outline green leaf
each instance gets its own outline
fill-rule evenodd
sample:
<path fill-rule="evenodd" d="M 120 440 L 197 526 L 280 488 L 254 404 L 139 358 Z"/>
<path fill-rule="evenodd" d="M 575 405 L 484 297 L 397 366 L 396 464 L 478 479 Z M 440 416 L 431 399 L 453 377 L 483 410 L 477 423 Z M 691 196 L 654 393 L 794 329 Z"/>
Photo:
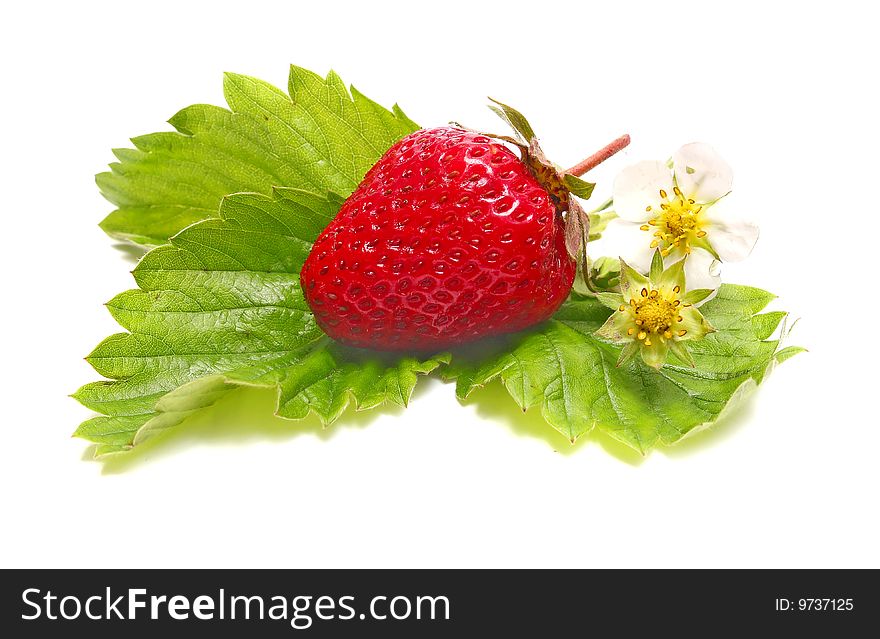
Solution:
<path fill-rule="evenodd" d="M 169 120 L 175 131 L 133 138 L 134 149 L 115 149 L 118 161 L 96 179 L 104 195 L 118 207 L 101 225 L 112 236 L 157 248 L 148 253 L 133 272 L 138 288 L 118 295 L 106 306 L 125 331 L 101 341 L 87 359 L 105 379 L 83 386 L 73 396 L 100 414 L 82 423 L 75 434 L 95 443 L 97 455 L 122 452 L 182 423 L 241 386 L 265 386 L 277 390 L 276 414 L 295 420 L 313 413 L 326 425 L 337 419 L 351 406 L 364 410 L 388 403 L 406 406 L 419 376 L 441 370 L 457 381 L 457 394 L 463 399 L 476 387 L 499 378 L 522 409 L 539 405 L 547 423 L 573 441 L 596 426 L 643 453 L 660 443 L 671 444 L 698 427 L 713 423 L 743 391 L 761 382 L 768 369 L 805 349 L 792 346 L 779 350 L 775 332 L 786 338 L 785 312 L 759 313 L 774 297 L 761 289 L 726 285 L 701 309 L 718 331 L 676 355 L 657 373 L 633 356 L 632 342 L 621 349 L 592 335 L 610 315 L 598 299 L 574 294 L 551 321 L 517 335 L 469 345 L 452 362 L 448 353 L 424 357 L 382 354 L 344 347 L 328 338 L 318 328 L 299 288 L 299 270 L 314 240 L 366 172 L 393 143 L 418 128 L 397 106 L 389 111 L 366 98 L 331 71 L 325 78 L 292 66 L 288 94 L 258 79 L 227 73 L 223 86 L 229 108 L 194 104 Z M 593 282 L 602 288 L 635 283 L 636 276 L 614 259 L 601 258 L 592 265 Z M 494 109 L 528 141 L 535 135 L 520 112 L 499 103 Z M 608 201 L 590 215 L 590 239 L 596 239 L 614 216 Z M 566 180 L 573 193 L 588 198 L 593 186 L 583 181 Z M 619 300 L 602 294 L 605 303 Z"/>
<path fill-rule="evenodd" d="M 782 349 L 777 352 L 775 356 L 777 363 L 781 363 L 800 353 L 804 352 L 808 352 L 806 348 L 798 346 L 790 346 Z"/>
<path fill-rule="evenodd" d="M 319 193 L 331 191 L 347 197 L 360 181 L 365 173 L 393 143 L 419 127 L 396 106 L 390 112 L 351 88 L 350 93 L 340 78 L 331 71 L 325 78 L 293 65 L 289 75 L 289 95 L 267 83 L 247 76 L 229 73 L 224 78 L 224 93 L 230 109 L 207 105 L 195 105 L 185 108 L 168 121 L 177 131 L 148 134 L 132 139 L 135 149 L 115 149 L 117 161 L 95 178 L 102 194 L 117 207 L 100 225 L 112 237 L 150 246 L 165 244 L 169 237 L 191 224 L 215 216 L 222 196 L 243 191 L 269 194 L 273 186 L 293 187 Z"/>
<path fill-rule="evenodd" d="M 458 353 L 445 375 L 456 380 L 458 397 L 463 401 L 476 388 L 499 378 L 518 406 L 524 409 L 537 406 L 548 423 L 572 442 L 595 427 L 644 454 L 659 444 L 671 445 L 695 429 L 713 424 L 731 403 L 761 381 L 774 361 L 782 361 L 799 351 L 796 346 L 777 351 L 779 341 L 767 339 L 785 315 L 778 312 L 758 314 L 774 297 L 768 292 L 749 287 L 724 284 L 715 297 L 700 309 L 718 331 L 688 345 L 694 362 L 673 360 L 656 372 L 634 357 L 618 369 L 617 363 L 623 354 L 621 348 L 598 340 L 593 334 L 605 321 L 611 312 L 597 299 L 574 294 L 552 320 L 497 345 L 492 353 L 477 357 Z"/>
<path fill-rule="evenodd" d="M 106 306 L 125 331 L 103 340 L 86 359 L 106 380 L 85 385 L 73 395 L 79 402 L 103 415 L 83 422 L 75 434 L 98 444 L 99 455 L 126 450 L 159 432 L 170 429 L 240 385 L 275 386 L 278 390 L 277 415 L 297 420 L 313 412 L 326 424 L 334 422 L 351 403 L 362 410 L 388 402 L 406 405 L 419 375 L 430 372 L 449 359 L 445 354 L 425 358 L 384 356 L 335 344 L 319 330 L 300 290 L 298 272 L 318 234 L 334 216 L 340 204 L 337 195 L 319 196 L 294 189 L 276 189 L 271 195 L 237 194 L 223 198 L 219 217 L 192 225 L 173 237 L 170 244 L 148 252 L 133 272 L 139 288 L 119 294 Z"/>

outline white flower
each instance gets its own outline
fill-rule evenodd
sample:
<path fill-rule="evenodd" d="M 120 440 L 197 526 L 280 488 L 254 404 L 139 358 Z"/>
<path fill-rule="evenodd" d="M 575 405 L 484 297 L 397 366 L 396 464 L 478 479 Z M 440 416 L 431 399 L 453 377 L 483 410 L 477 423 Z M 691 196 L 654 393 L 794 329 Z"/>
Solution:
<path fill-rule="evenodd" d="M 655 249 L 659 249 L 663 257 L 673 261 L 687 257 L 685 273 L 689 288 L 717 288 L 720 279 L 718 262 L 740 261 L 749 255 L 757 240 L 759 231 L 755 224 L 731 213 L 725 197 L 732 188 L 732 169 L 709 145 L 693 143 L 681 147 L 672 157 L 672 171 L 661 161 L 643 161 L 624 169 L 616 178 L 613 188 L 614 209 L 620 219 L 614 221 L 618 235 L 636 249 L 622 252 L 636 268 L 647 269 Z"/>

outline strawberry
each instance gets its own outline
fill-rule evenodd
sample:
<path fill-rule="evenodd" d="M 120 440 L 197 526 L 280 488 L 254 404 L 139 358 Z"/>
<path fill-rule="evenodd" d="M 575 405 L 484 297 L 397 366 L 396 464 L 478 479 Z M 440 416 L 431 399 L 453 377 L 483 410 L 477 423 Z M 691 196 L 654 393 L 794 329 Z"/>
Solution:
<path fill-rule="evenodd" d="M 520 330 L 549 318 L 568 296 L 576 273 L 575 250 L 567 246 L 563 208 L 573 202 L 565 182 L 545 160 L 532 136 L 530 149 L 516 139 L 493 137 L 453 126 L 419 130 L 394 144 L 370 170 L 314 244 L 301 272 L 301 287 L 320 327 L 332 338 L 350 345 L 382 350 L 425 350 L 457 345 L 488 336 Z M 500 140 L 515 143 L 524 154 L 522 160 Z M 500 104 L 509 121 L 519 113 Z M 584 232 L 584 215 L 579 209 L 579 235 Z"/>

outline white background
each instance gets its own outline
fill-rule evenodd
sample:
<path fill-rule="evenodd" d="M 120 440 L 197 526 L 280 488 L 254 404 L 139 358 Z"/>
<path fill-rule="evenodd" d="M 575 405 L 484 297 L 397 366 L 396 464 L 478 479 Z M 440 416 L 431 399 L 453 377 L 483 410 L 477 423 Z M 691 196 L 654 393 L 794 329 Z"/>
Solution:
<path fill-rule="evenodd" d="M 878 547 L 878 295 L 878 126 L 876 22 L 858 8 L 865 3 L 529 3 L 268 3 L 253 1 L 232 3 L 14 3 L 3 10 L 0 161 L 2 181 L 2 421 L 0 566 L 242 566 L 285 567 L 381 566 L 880 566 Z M 495 389 L 460 407 L 450 387 L 435 381 L 421 384 L 409 409 L 350 416 L 323 434 L 314 421 L 292 423 L 270 418 L 266 393 L 230 402 L 127 461 L 90 462 L 88 444 L 69 435 L 90 413 L 65 395 L 97 377 L 81 357 L 117 327 L 101 304 L 132 284 L 132 259 L 96 227 L 111 209 L 92 181 L 130 136 L 170 128 L 163 122 L 185 104 L 222 103 L 221 72 L 231 69 L 285 85 L 290 61 L 322 73 L 331 68 L 384 105 L 398 101 L 423 126 L 455 120 L 477 127 L 499 128 L 484 105 L 488 94 L 516 105 L 530 117 L 552 159 L 569 165 L 626 130 L 634 137 L 629 151 L 590 174 L 605 197 L 614 174 L 629 161 L 666 158 L 682 143 L 698 140 L 713 144 L 735 168 L 734 201 L 762 222 L 762 238 L 749 261 L 725 267 L 725 280 L 758 285 L 780 294 L 775 306 L 802 318 L 791 341 L 811 349 L 778 369 L 748 405 L 711 431 L 643 459 L 596 435 L 572 448 L 531 413 L 523 416 Z"/>

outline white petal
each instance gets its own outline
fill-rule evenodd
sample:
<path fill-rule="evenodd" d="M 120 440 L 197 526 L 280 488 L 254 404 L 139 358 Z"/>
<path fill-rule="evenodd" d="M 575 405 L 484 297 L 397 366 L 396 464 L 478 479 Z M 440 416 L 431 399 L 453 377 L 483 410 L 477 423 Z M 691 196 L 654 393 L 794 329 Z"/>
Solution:
<path fill-rule="evenodd" d="M 721 281 L 719 263 L 709 253 L 701 249 L 696 249 L 690 253 L 685 264 L 685 280 L 686 290 L 703 289 L 717 289 L 720 285 Z M 702 304 L 714 297 L 714 293 L 700 303 Z"/>
<path fill-rule="evenodd" d="M 759 227 L 753 222 L 734 213 L 725 198 L 709 208 L 706 212 L 707 225 L 705 229 L 708 234 L 706 238 L 724 262 L 733 262 L 743 260 L 750 254 L 756 243 L 759 235 Z"/>
<path fill-rule="evenodd" d="M 644 274 L 648 272 L 654 250 L 650 248 L 650 243 L 654 239 L 650 232 L 641 231 L 638 223 L 629 222 L 625 220 L 617 219 L 611 221 L 599 240 L 595 244 L 591 244 L 588 249 L 591 255 L 605 255 L 623 258 L 631 266 Z"/>
<path fill-rule="evenodd" d="M 731 191 L 733 175 L 731 167 L 722 159 L 712 147 L 701 143 L 691 143 L 680 148 L 673 156 L 673 169 L 677 183 L 685 197 L 691 198 L 700 203 L 712 202 Z"/>
<path fill-rule="evenodd" d="M 616 176 L 613 187 L 613 206 L 616 213 L 622 218 L 629 221 L 642 223 L 652 218 L 654 214 L 645 211 L 648 206 L 658 209 L 661 199 L 659 192 L 661 188 L 671 195 L 673 187 L 672 173 L 662 162 L 654 161 L 643 161 L 625 168 Z"/>

